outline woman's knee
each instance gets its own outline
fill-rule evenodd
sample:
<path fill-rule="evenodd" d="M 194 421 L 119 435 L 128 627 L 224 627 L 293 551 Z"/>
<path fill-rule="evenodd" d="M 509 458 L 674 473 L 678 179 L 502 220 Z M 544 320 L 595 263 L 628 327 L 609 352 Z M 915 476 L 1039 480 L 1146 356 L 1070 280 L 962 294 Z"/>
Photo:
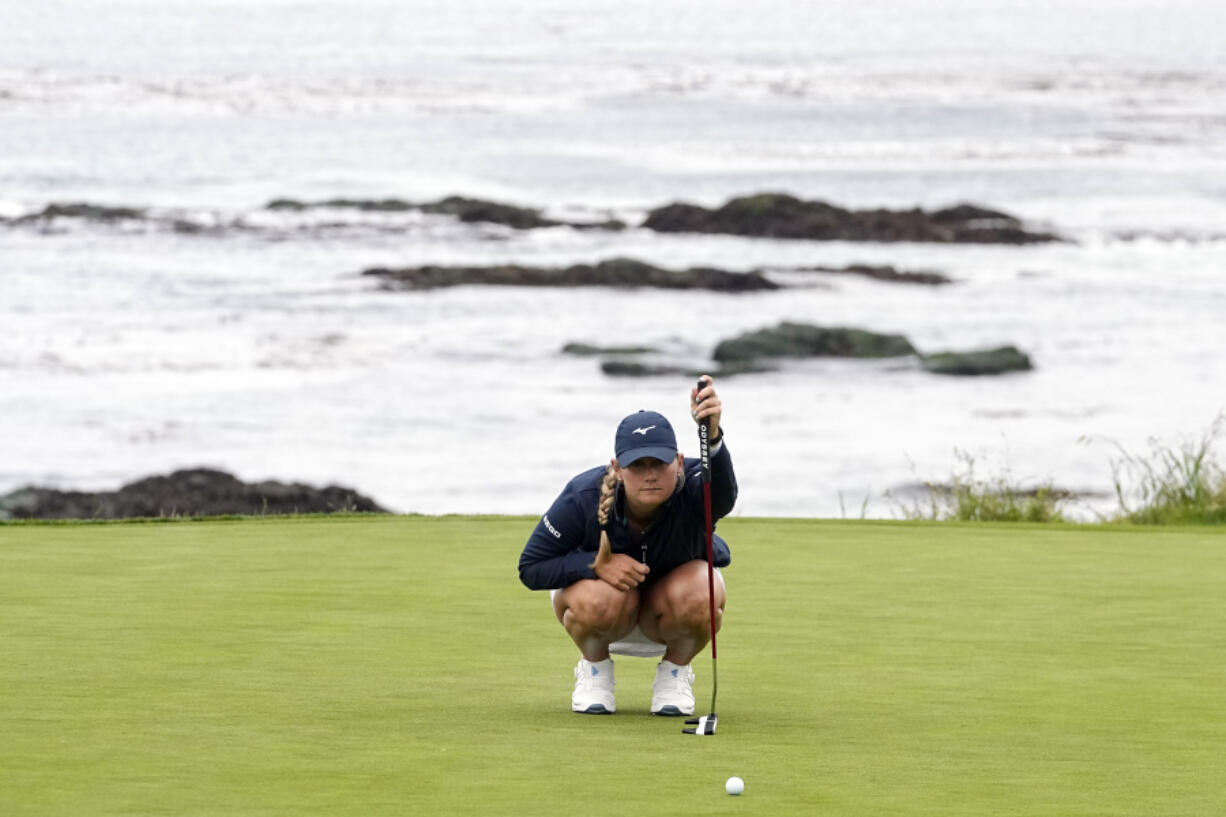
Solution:
<path fill-rule="evenodd" d="M 594 630 L 607 630 L 614 629 L 637 616 L 639 605 L 639 590 L 620 591 L 600 580 L 579 582 L 566 589 L 562 614 L 569 615 L 572 621 Z"/>
<path fill-rule="evenodd" d="M 706 563 L 702 561 L 693 561 L 677 568 L 662 580 L 649 602 L 661 616 L 679 624 L 694 625 L 709 624 L 710 616 L 709 585 Z M 726 598 L 722 580 L 717 576 L 714 581 L 717 627 L 720 622 Z"/>

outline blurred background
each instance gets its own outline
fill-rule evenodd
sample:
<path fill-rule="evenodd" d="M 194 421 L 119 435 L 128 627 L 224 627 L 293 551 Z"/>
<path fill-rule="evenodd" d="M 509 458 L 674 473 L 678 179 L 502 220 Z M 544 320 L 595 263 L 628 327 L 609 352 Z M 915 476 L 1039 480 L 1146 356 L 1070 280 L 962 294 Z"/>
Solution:
<path fill-rule="evenodd" d="M 895 517 L 924 481 L 945 482 L 969 460 L 978 472 L 1072 491 L 1084 517 L 1115 504 L 1112 463 L 1121 452 L 1204 433 L 1226 405 L 1226 10 L 1213 0 L 1015 2 L 1002 0 L 811 4 L 791 0 L 423 2 L 147 0 L 0 3 L 0 494 L 28 484 L 91 491 L 178 468 L 211 465 L 244 478 L 348 484 L 396 512 L 541 513 L 573 473 L 608 460 L 617 419 L 642 407 L 670 415 L 689 454 L 688 377 L 610 378 L 595 359 L 562 354 L 565 343 L 651 346 L 664 357 L 704 368 L 719 340 L 786 320 L 903 334 L 923 352 L 1015 345 L 1032 358 L 1033 371 L 989 377 L 940 377 L 913 360 L 802 359 L 720 381 L 728 439 L 743 490 L 736 515 Z M 649 210 L 678 200 L 709 206 L 767 190 L 852 208 L 938 208 L 966 202 L 1004 211 L 1067 241 L 1026 246 L 804 241 L 653 232 L 639 227 Z M 943 273 L 954 283 L 930 288 L 847 276 L 789 277 L 790 288 L 760 293 L 468 286 L 415 292 L 385 292 L 363 269 L 433 264 L 562 266 L 627 256 L 672 269 L 706 265 L 738 272 L 868 264 Z M 454 194 L 533 208 L 558 221 L 624 220 L 623 232 L 556 227 L 520 230 L 415 211 L 374 212 L 352 207 L 268 209 L 275 198 L 431 201 Z"/>

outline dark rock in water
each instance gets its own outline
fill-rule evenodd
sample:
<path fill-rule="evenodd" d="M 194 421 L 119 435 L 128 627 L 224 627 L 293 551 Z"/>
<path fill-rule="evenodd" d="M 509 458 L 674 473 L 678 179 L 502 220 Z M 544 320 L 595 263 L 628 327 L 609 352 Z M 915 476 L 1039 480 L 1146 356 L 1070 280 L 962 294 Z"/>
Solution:
<path fill-rule="evenodd" d="M 317 206 L 326 206 L 321 203 L 314 204 L 293 199 L 281 198 L 270 201 L 265 205 L 265 209 L 277 211 L 286 211 L 299 212 Z"/>
<path fill-rule="evenodd" d="M 604 221 L 598 222 L 566 222 L 567 226 L 582 230 L 602 230 L 614 232 L 626 230 L 628 225 L 619 219 L 609 218 Z"/>
<path fill-rule="evenodd" d="M 610 376 L 630 377 L 682 376 L 691 380 L 707 373 L 714 378 L 722 380 L 740 374 L 775 372 L 775 367 L 760 364 L 750 361 L 738 361 L 724 364 L 712 371 L 710 366 L 705 366 L 666 364 L 654 364 L 614 359 L 601 362 L 601 371 Z"/>
<path fill-rule="evenodd" d="M 81 203 L 52 203 L 37 213 L 26 215 L 12 220 L 12 224 L 24 224 L 32 222 L 47 221 L 57 218 L 74 218 L 105 223 L 112 223 L 117 221 L 143 219 L 146 215 L 146 210 L 127 207 L 112 207 Z"/>
<path fill-rule="evenodd" d="M 584 286 L 647 287 L 670 289 L 699 289 L 729 292 L 777 289 L 781 286 L 757 272 L 738 273 L 716 269 L 698 268 L 680 271 L 662 269 L 631 259 L 620 258 L 601 262 L 595 265 L 576 265 L 565 268 L 543 268 L 508 265 L 485 267 L 450 267 L 430 266 L 393 270 L 380 268 L 367 270 L 362 274 L 383 279 L 385 289 L 414 290 L 466 285 L 540 286 L 553 287 Z"/>
<path fill-rule="evenodd" d="M 557 226 L 562 223 L 541 217 L 538 210 L 467 198 L 452 196 L 436 202 L 420 205 L 423 212 L 451 215 L 463 222 L 485 222 L 506 225 L 518 230 Z"/>
<path fill-rule="evenodd" d="M 962 227 L 955 229 L 955 239 L 956 243 L 981 244 L 1001 244 L 1018 245 L 1058 241 L 1063 240 L 1054 235 L 1028 232 L 1019 226 L 1002 225 L 994 227 Z"/>
<path fill-rule="evenodd" d="M 650 211 L 642 227 L 659 232 L 684 233 L 703 233 L 734 232 L 733 225 L 721 225 L 713 218 L 712 211 L 703 207 L 682 202 L 677 202 Z M 748 230 L 750 225 L 746 225 L 742 230 Z"/>
<path fill-rule="evenodd" d="M 764 357 L 806 357 L 825 356 L 863 358 L 883 358 L 913 355 L 917 352 L 905 336 L 875 333 L 860 329 L 836 327 L 830 328 L 806 324 L 784 322 L 775 327 L 758 330 L 718 343 L 713 356 L 716 360 L 722 362 L 755 360 Z"/>
<path fill-rule="evenodd" d="M 656 365 L 643 363 L 635 361 L 615 360 L 606 360 L 601 363 L 601 371 L 610 376 L 635 377 L 666 376 L 689 376 L 689 371 L 686 367 L 673 365 Z"/>
<path fill-rule="evenodd" d="M 68 492 L 45 488 L 27 487 L 0 498 L 0 518 L 31 519 L 118 519 L 122 518 L 235 515 L 263 515 L 346 512 L 350 511 L 387 512 L 372 500 L 350 489 L 332 485 L 323 488 L 278 482 L 244 483 L 228 473 L 209 469 L 178 470 L 168 476 L 154 476 L 128 484 L 113 492 Z"/>
<path fill-rule="evenodd" d="M 657 351 L 649 347 L 638 347 L 634 346 L 624 347 L 600 347 L 582 343 L 568 343 L 562 349 L 562 353 L 567 354 L 581 356 L 628 355 L 637 355 L 653 353 Z"/>
<path fill-rule="evenodd" d="M 987 221 L 992 222 L 1004 221 L 1016 223 L 1017 219 L 1005 213 L 966 203 L 935 211 L 931 214 L 932 220 L 941 224 L 970 224 Z"/>
<path fill-rule="evenodd" d="M 963 204 L 933 212 L 932 219 L 936 223 L 949 226 L 953 231 L 955 241 L 961 243 L 1021 244 L 1061 240 L 1056 236 L 1025 231 L 1017 218 L 1008 214 L 968 204 Z"/>
<path fill-rule="evenodd" d="M 284 211 L 299 212 L 317 206 L 327 206 L 322 203 L 314 204 L 293 199 L 279 198 L 271 201 L 265 205 L 265 209 L 277 211 Z"/>
<path fill-rule="evenodd" d="M 764 193 L 735 199 L 714 210 L 686 203 L 674 203 L 651 211 L 642 226 L 660 232 L 720 233 L 746 236 L 797 239 L 889 242 L 996 243 L 1023 244 L 1060 240 L 1056 235 L 1024 231 L 1019 220 L 1006 214 L 970 205 L 960 205 L 930 213 L 917 209 L 893 211 L 884 209 L 850 210 L 819 201 L 805 201 L 783 193 Z"/>
<path fill-rule="evenodd" d="M 580 229 L 624 230 L 625 223 L 615 219 L 609 219 L 602 222 L 567 222 L 544 218 L 537 209 L 457 196 L 450 196 L 435 202 L 416 203 L 398 199 L 367 200 L 359 199 L 333 199 L 315 202 L 306 202 L 293 199 L 276 199 L 266 204 L 266 209 L 297 212 L 317 208 L 353 209 L 365 212 L 400 212 L 415 211 L 452 216 L 465 223 L 494 223 L 520 230 L 560 226 L 568 226 Z"/>
<path fill-rule="evenodd" d="M 301 211 L 317 208 L 344 209 L 354 209 L 365 212 L 403 212 L 420 210 L 424 206 L 397 199 L 367 200 L 339 198 L 316 202 L 306 202 L 290 199 L 277 199 L 270 202 L 265 206 L 268 210 Z"/>
<path fill-rule="evenodd" d="M 1033 366 L 1028 356 L 1013 346 L 1004 346 L 999 348 L 966 352 L 944 352 L 923 356 L 922 365 L 924 369 L 935 374 L 965 376 L 995 375 L 1015 371 L 1032 371 Z"/>
<path fill-rule="evenodd" d="M 952 283 L 952 279 L 936 272 L 920 272 L 900 271 L 891 266 L 874 266 L 858 264 L 839 268 L 826 268 L 822 267 L 812 268 L 812 271 L 832 274 L 851 275 L 859 276 L 887 282 L 926 285 L 934 286 Z"/>

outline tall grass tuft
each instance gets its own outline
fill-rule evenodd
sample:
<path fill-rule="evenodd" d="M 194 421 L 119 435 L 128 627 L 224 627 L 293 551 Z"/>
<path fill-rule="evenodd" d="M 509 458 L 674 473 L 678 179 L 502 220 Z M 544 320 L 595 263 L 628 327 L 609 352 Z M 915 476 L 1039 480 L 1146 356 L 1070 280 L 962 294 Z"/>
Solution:
<path fill-rule="evenodd" d="M 926 504 L 914 503 L 911 507 L 902 509 L 905 518 L 945 521 L 1061 522 L 1066 521 L 1059 506 L 1068 498 L 1068 493 L 1055 489 L 1049 482 L 1032 489 L 1022 487 L 1014 481 L 1008 469 L 1001 475 L 986 480 L 975 476 L 975 459 L 964 451 L 955 451 L 956 455 L 962 466 L 952 474 L 950 483 L 945 485 L 925 481 L 928 494 Z"/>
<path fill-rule="evenodd" d="M 1133 455 L 1117 445 L 1124 459 L 1113 463 L 1114 483 L 1120 511 L 1115 520 L 1149 525 L 1226 524 L 1226 471 L 1213 455 L 1213 448 L 1226 427 L 1226 414 L 1220 414 L 1207 432 L 1198 440 L 1185 440 L 1173 446 L 1152 439 L 1148 456 Z"/>

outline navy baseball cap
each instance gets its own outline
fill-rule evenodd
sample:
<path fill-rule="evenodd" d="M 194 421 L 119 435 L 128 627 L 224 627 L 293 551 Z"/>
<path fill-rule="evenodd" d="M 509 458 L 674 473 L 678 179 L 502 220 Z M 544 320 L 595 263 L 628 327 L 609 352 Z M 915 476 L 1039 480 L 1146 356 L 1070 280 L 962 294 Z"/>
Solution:
<path fill-rule="evenodd" d="M 615 437 L 615 454 L 619 466 L 625 467 L 642 458 L 649 457 L 666 462 L 672 461 L 678 453 L 676 439 L 672 426 L 664 416 L 656 412 L 641 410 L 624 418 L 619 425 Z"/>

